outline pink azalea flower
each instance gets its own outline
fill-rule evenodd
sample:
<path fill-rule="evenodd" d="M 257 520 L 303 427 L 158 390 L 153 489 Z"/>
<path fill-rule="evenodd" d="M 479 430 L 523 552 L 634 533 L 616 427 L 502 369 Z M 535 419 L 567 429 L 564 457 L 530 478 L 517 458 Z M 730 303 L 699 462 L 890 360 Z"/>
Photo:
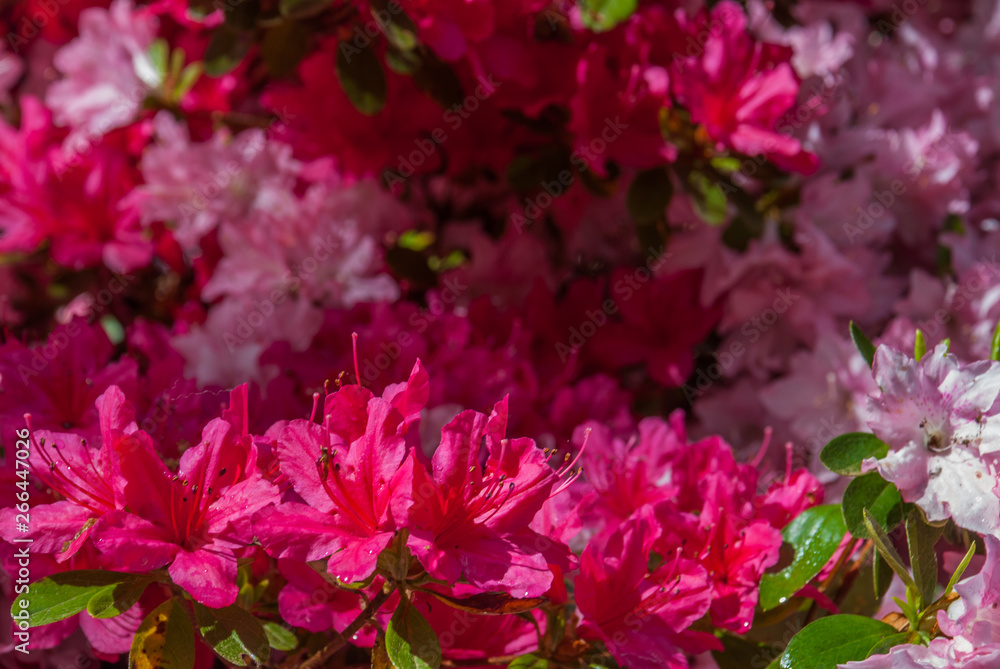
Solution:
<path fill-rule="evenodd" d="M 312 632 L 342 631 L 353 621 L 362 610 L 364 603 L 358 595 L 332 584 L 320 573 L 306 563 L 288 559 L 277 559 L 277 568 L 286 582 L 278 595 L 278 606 L 283 621 Z M 369 626 L 365 626 L 356 638 L 352 638 L 352 644 L 364 647 L 374 644 L 375 637 L 374 630 Z M 378 577 L 370 590 L 375 593 L 383 581 Z"/>
<path fill-rule="evenodd" d="M 206 426 L 202 434 L 202 442 L 183 454 L 176 474 L 167 469 L 148 438 L 139 438 L 140 432 L 127 444 L 116 444 L 128 511 L 116 511 L 106 515 L 94 532 L 93 540 L 98 549 L 115 559 L 121 569 L 143 572 L 165 567 L 173 581 L 202 603 L 215 608 L 231 605 L 237 598 L 237 553 L 253 542 L 250 521 L 253 513 L 277 500 L 277 487 L 264 479 L 257 466 L 257 450 L 247 431 L 246 385 L 233 390 L 229 410 Z"/>
<path fill-rule="evenodd" d="M 813 350 L 802 350 L 788 356 L 789 372 L 763 387 L 758 394 L 762 404 L 769 413 L 787 424 L 798 445 L 805 448 L 810 465 L 816 475 L 826 482 L 831 482 L 837 477 L 819 462 L 819 453 L 830 439 L 844 433 L 864 430 L 864 405 L 868 397 L 877 394 L 878 389 L 872 378 L 870 369 L 852 342 L 825 331 L 820 335 Z"/>
<path fill-rule="evenodd" d="M 406 525 L 410 530 L 409 546 L 430 575 L 454 583 L 464 576 L 467 582 L 484 590 L 502 590 L 516 597 L 538 597 L 552 586 L 551 557 L 565 550 L 527 527 L 546 500 L 558 491 L 552 490 L 560 475 L 570 470 L 575 463 L 570 463 L 556 472 L 547 464 L 547 456 L 529 439 L 506 439 L 507 400 L 497 404 L 489 416 L 473 411 L 464 411 L 442 429 L 440 443 L 431 460 L 431 473 L 421 466 L 414 470 L 414 502 Z"/>
<path fill-rule="evenodd" d="M 141 209 L 143 223 L 147 226 L 156 221 L 170 221 L 174 236 L 185 250 L 197 249 L 200 239 L 223 222 L 241 223 L 255 208 L 274 208 L 291 196 L 301 166 L 291 158 L 291 148 L 278 142 L 270 141 L 263 130 L 252 129 L 233 136 L 224 131 L 216 132 L 207 142 L 193 143 L 186 128 L 166 112 L 160 112 L 153 120 L 157 141 L 143 152 L 141 167 L 145 183 L 137 187 L 133 196 Z"/>
<path fill-rule="evenodd" d="M 57 143 L 57 133 L 51 129 L 50 114 L 31 97 L 22 100 L 22 126 L 18 132 L 0 122 L 0 144 L 7 154 L 0 161 L 0 252 L 22 251 L 31 253 L 44 241 L 50 241 L 52 258 L 62 265 L 79 270 L 102 263 L 114 271 L 123 273 L 145 265 L 152 256 L 152 244 L 142 236 L 138 223 L 138 213 L 133 207 L 123 206 L 121 201 L 139 182 L 139 173 L 132 165 L 127 146 L 129 139 L 123 131 L 116 131 L 85 147 Z"/>
<path fill-rule="evenodd" d="M 698 483 L 697 489 L 705 501 L 697 516 L 687 513 L 679 514 L 668 505 L 657 506 L 658 520 L 665 529 L 658 551 L 663 555 L 681 545 L 684 556 L 696 562 L 706 570 L 712 593 L 710 612 L 712 624 L 737 632 L 744 632 L 750 628 L 758 598 L 760 580 L 765 570 L 778 562 L 782 540 L 781 533 L 766 519 L 746 518 L 734 479 L 720 473 L 706 473 Z"/>
<path fill-rule="evenodd" d="M 874 377 L 882 392 L 879 397 L 869 400 L 865 410 L 867 423 L 873 432 L 893 448 L 882 460 L 869 459 L 864 462 L 867 469 L 877 469 L 885 479 L 896 484 L 905 501 L 917 503 L 933 522 L 953 518 L 958 525 L 978 532 L 995 533 L 1000 515 L 1000 499 L 994 490 L 997 468 L 996 453 L 1000 448 L 1000 424 L 992 408 L 1000 390 L 1000 364 L 986 360 L 963 366 L 941 343 L 918 363 L 908 356 L 885 345 L 878 348 L 873 369 Z"/>
<path fill-rule="evenodd" d="M 991 669 L 1000 663 L 1000 615 L 997 610 L 1000 599 L 997 577 L 1000 572 L 1000 540 L 988 534 L 985 538 L 987 553 L 986 560 L 979 573 L 962 581 L 954 588 L 959 597 L 947 610 L 938 612 L 938 624 L 946 637 L 933 639 L 928 646 L 906 645 L 894 647 L 888 654 L 873 656 L 863 661 L 844 664 L 845 669 Z"/>
<path fill-rule="evenodd" d="M 519 655 L 532 652 L 538 648 L 538 629 L 544 634 L 546 625 L 545 617 L 539 613 L 528 615 L 534 618 L 539 628 L 523 617 L 514 615 L 494 616 L 479 615 L 447 605 L 432 595 L 420 592 L 414 594 L 413 605 L 423 615 L 438 634 L 444 658 L 459 661 L 465 666 L 474 666 L 473 660 L 482 660 L 482 666 L 489 666 L 488 658 Z M 462 598 L 479 594 L 479 590 L 473 586 L 459 583 L 450 588 L 439 586 L 429 586 L 436 591 L 455 598 Z"/>
<path fill-rule="evenodd" d="M 329 86 L 329 73 L 333 71 L 340 41 L 328 38 L 319 48 L 304 59 L 298 67 L 299 85 L 278 83 L 266 91 L 262 99 L 264 104 L 288 119 L 288 123 L 275 128 L 276 136 L 294 146 L 297 155 L 305 159 L 319 158 L 328 155 L 336 156 L 339 167 L 349 174 L 371 175 L 386 167 L 395 166 L 398 156 L 412 153 L 421 130 L 447 129 L 441 107 L 418 89 L 410 77 L 387 72 L 387 101 L 382 111 L 373 116 L 366 116 L 355 108 L 340 86 Z M 441 156 L 431 155 L 432 164 L 438 164 Z M 329 118 L 338 118 L 338 123 L 330 124 Z"/>
<path fill-rule="evenodd" d="M 946 610 L 938 613 L 938 622 L 941 629 L 947 636 L 964 638 L 977 648 L 993 645 L 993 653 L 1000 653 L 1000 583 L 997 579 L 1000 575 L 1000 540 L 995 536 L 987 535 L 985 539 L 986 549 L 986 560 L 978 573 L 965 579 L 955 586 L 955 592 L 961 597 Z"/>
<path fill-rule="evenodd" d="M 34 428 L 59 431 L 73 431 L 84 437 L 95 438 L 100 435 L 100 420 L 96 400 L 113 386 L 118 386 L 128 395 L 134 394 L 138 371 L 135 361 L 127 359 L 114 360 L 114 347 L 100 325 L 88 325 L 80 318 L 54 329 L 45 341 L 29 347 L 12 340 L 0 346 L 0 378 L 4 387 L 0 397 L 0 427 L 3 431 L 0 443 L 7 443 L 16 429 L 23 427 L 25 414 L 30 414 Z"/>
<path fill-rule="evenodd" d="M 95 401 L 100 417 L 100 443 L 96 445 L 77 434 L 33 429 L 30 459 L 32 468 L 45 484 L 60 496 L 62 501 L 32 507 L 29 537 L 33 540 L 30 551 L 55 554 L 60 562 L 72 557 L 83 546 L 94 531 L 96 522 L 107 514 L 125 507 L 124 483 L 119 474 L 119 451 L 131 446 L 132 435 L 140 439 L 145 435 L 137 432 L 133 409 L 117 386 L 112 386 Z M 7 521 L 0 533 L 7 542 L 16 538 L 14 517 L 16 509 L 8 508 L 0 511 L 0 518 Z"/>
<path fill-rule="evenodd" d="M 83 131 L 89 139 L 97 137 L 113 129 L 126 126 L 134 119 L 148 93 L 160 83 L 160 77 L 148 53 L 151 43 L 156 38 L 156 18 L 134 8 L 132 0 L 114 0 L 109 9 L 93 8 L 81 12 L 78 37 L 55 53 L 54 64 L 66 77 L 50 85 L 45 103 L 53 110 L 56 122 Z"/>
<path fill-rule="evenodd" d="M 726 0 L 716 5 L 710 15 L 703 11 L 685 27 L 693 37 L 708 34 L 702 53 L 680 59 L 672 71 L 672 90 L 690 112 L 694 121 L 704 126 L 709 136 L 722 147 L 730 147 L 746 155 L 765 155 L 781 168 L 808 174 L 816 170 L 817 158 L 804 150 L 798 140 L 775 130 L 776 123 L 795 103 L 799 89 L 799 82 L 790 64 L 791 50 L 776 45 L 757 42 L 747 33 L 746 18 L 741 6 Z"/>
<path fill-rule="evenodd" d="M 407 508 L 411 503 L 414 460 L 409 455 L 408 439 L 413 439 L 416 431 L 409 428 L 428 399 L 427 374 L 418 361 L 407 383 L 390 386 L 380 399 L 361 386 L 346 386 L 326 399 L 323 426 L 309 420 L 293 420 L 281 431 L 277 448 L 281 471 L 303 502 L 291 501 L 261 511 L 254 519 L 255 532 L 265 549 L 275 557 L 307 561 L 328 558 L 328 571 L 346 583 L 363 580 L 374 571 L 379 554 L 403 525 Z"/>
<path fill-rule="evenodd" d="M 666 386 L 680 387 L 694 369 L 693 348 L 702 341 L 718 322 L 720 311 L 715 305 L 702 306 L 697 296 L 703 285 L 701 272 L 683 272 L 650 278 L 635 271 L 620 269 L 611 276 L 613 294 L 621 314 L 621 322 L 611 322 L 597 330 L 592 340 L 593 355 L 610 370 L 644 362 L 648 373 L 655 381 Z"/>
<path fill-rule="evenodd" d="M 662 7 L 641 8 L 633 19 L 603 40 L 590 42 L 580 57 L 576 70 L 577 89 L 570 103 L 572 114 L 569 125 L 578 157 L 601 175 L 606 171 L 605 160 L 614 160 L 625 166 L 640 169 L 655 167 L 676 158 L 677 149 L 664 140 L 660 126 L 660 113 L 670 100 L 670 82 L 669 67 L 673 59 L 668 45 L 677 45 L 679 32 L 675 21 Z"/>
<path fill-rule="evenodd" d="M 599 530 L 605 527 L 614 528 L 645 505 L 668 500 L 676 501 L 679 487 L 673 480 L 671 452 L 677 449 L 684 438 L 682 411 L 671 415 L 669 424 L 658 418 L 646 418 L 639 423 L 637 437 L 616 436 L 605 426 L 595 422 L 582 423 L 574 433 L 574 443 L 583 444 L 586 438 L 587 449 L 581 457 L 587 485 L 578 510 L 590 524 Z"/>
<path fill-rule="evenodd" d="M 721 650 L 721 644 L 710 634 L 687 629 L 707 612 L 711 604 L 711 584 L 705 569 L 696 562 L 674 554 L 663 556 L 663 563 L 653 571 L 648 570 L 649 554 L 662 530 L 651 506 L 645 506 L 613 532 L 603 547 L 593 541 L 582 553 L 580 574 L 576 577 L 574 592 L 577 606 L 583 619 L 578 629 L 582 637 L 602 642 L 621 665 L 636 669 L 685 669 L 689 666 L 684 652 L 696 653 L 714 649 Z"/>

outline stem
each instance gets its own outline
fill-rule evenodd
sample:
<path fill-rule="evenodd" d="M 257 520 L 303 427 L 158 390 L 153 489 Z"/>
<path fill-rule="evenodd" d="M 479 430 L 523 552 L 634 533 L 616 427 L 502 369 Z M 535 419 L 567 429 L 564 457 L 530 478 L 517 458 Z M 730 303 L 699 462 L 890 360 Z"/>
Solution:
<path fill-rule="evenodd" d="M 839 557 L 837 562 L 824 582 L 820 585 L 820 590 L 825 592 L 830 586 L 850 559 L 856 548 L 858 543 L 858 539 L 852 539 L 845 547 L 843 552 Z"/>
<path fill-rule="evenodd" d="M 504 656 L 492 657 L 481 659 L 464 659 L 442 660 L 441 667 L 447 667 L 482 666 L 483 664 L 492 665 L 505 666 L 522 655 L 517 654 Z"/>
<path fill-rule="evenodd" d="M 376 613 L 391 595 L 392 589 L 387 592 L 383 590 L 378 593 L 352 623 L 342 632 L 317 653 L 300 664 L 298 669 L 317 669 L 346 644 Z"/>

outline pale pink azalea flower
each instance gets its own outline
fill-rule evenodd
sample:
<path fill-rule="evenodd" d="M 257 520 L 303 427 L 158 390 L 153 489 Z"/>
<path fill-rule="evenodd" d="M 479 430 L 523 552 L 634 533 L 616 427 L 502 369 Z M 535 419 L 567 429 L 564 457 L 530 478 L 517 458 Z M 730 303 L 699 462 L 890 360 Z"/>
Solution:
<path fill-rule="evenodd" d="M 883 345 L 876 352 L 873 373 L 882 394 L 866 402 L 865 419 L 872 431 L 893 449 L 881 460 L 870 458 L 865 461 L 866 470 L 878 470 L 885 479 L 896 484 L 905 500 L 920 505 L 931 522 L 953 518 L 959 526 L 978 532 L 997 533 L 1000 528 L 1000 499 L 994 490 L 997 473 L 996 451 L 1000 451 L 1000 422 L 993 407 L 1000 389 L 1000 363 L 984 361 L 963 365 L 942 344 L 927 352 L 919 363 L 905 354 Z"/>
<path fill-rule="evenodd" d="M 147 94 L 160 85 L 160 76 L 149 54 L 149 49 L 156 36 L 157 22 L 155 17 L 134 7 L 132 0 L 115 0 L 108 9 L 90 8 L 80 14 L 79 36 L 56 53 L 53 65 L 65 76 L 50 86 L 46 97 L 46 105 L 53 110 L 56 122 L 81 131 L 89 137 L 98 137 L 113 129 L 126 126 L 136 117 Z"/>
<path fill-rule="evenodd" d="M 938 611 L 937 618 L 939 627 L 946 636 L 933 639 L 928 646 L 908 644 L 895 647 L 888 654 L 873 656 L 865 660 L 839 665 L 845 669 L 992 669 L 1000 665 L 1000 614 L 997 609 L 1000 602 L 1000 540 L 988 534 L 985 538 L 987 552 L 985 564 L 979 572 L 955 585 L 955 591 L 960 597 L 945 611 Z"/>
<path fill-rule="evenodd" d="M 161 112 L 153 120 L 157 141 L 147 148 L 142 157 L 141 168 L 145 183 L 139 186 L 132 197 L 139 205 L 145 226 L 157 221 L 168 222 L 177 241 L 186 249 L 195 249 L 201 238 L 224 222 L 239 222 L 257 208 L 280 206 L 282 201 L 291 197 L 301 165 L 291 157 L 291 147 L 271 140 L 263 129 L 251 129 L 234 136 L 221 130 L 204 142 L 192 142 L 187 128 L 166 112 Z"/>
<path fill-rule="evenodd" d="M 788 425 L 798 444 L 806 446 L 815 474 L 826 482 L 832 481 L 836 476 L 820 464 L 818 458 L 819 453 L 829 440 L 843 433 L 863 430 L 865 426 L 863 409 L 866 399 L 878 393 L 878 388 L 872 378 L 870 369 L 851 341 L 824 332 L 819 338 L 814 349 L 799 351 L 790 356 L 790 373 L 778 378 L 761 389 L 759 396 L 762 403 L 770 413 Z"/>

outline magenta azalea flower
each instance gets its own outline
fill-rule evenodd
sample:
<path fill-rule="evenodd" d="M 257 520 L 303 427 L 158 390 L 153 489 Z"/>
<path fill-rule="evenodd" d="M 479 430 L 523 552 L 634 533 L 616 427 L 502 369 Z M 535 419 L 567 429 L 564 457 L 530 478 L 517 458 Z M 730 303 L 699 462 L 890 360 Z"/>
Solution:
<path fill-rule="evenodd" d="M 280 433 L 277 450 L 281 470 L 303 502 L 291 501 L 259 512 L 254 523 L 257 536 L 270 555 L 306 561 L 328 558 L 328 570 L 344 582 L 361 581 L 374 571 L 379 554 L 399 529 L 411 500 L 414 460 L 409 456 L 408 435 L 416 435 L 408 430 L 427 400 L 429 387 L 426 372 L 418 361 L 407 383 L 389 386 L 380 399 L 361 386 L 347 386 L 326 398 L 324 426 L 309 420 L 291 421 Z"/>
<path fill-rule="evenodd" d="M 167 566 L 170 577 L 199 601 L 211 607 L 223 607 L 233 604 L 237 596 L 237 552 L 252 543 L 250 520 L 253 513 L 277 500 L 277 487 L 264 479 L 257 467 L 257 450 L 247 430 L 247 388 L 246 384 L 232 391 L 229 410 L 206 426 L 202 434 L 202 442 L 182 455 L 177 473 L 171 472 L 161 460 L 147 435 L 137 431 L 129 442 L 116 442 L 127 510 L 109 512 L 95 529 L 93 539 L 99 550 L 113 557 L 123 570 L 148 571 Z"/>
<path fill-rule="evenodd" d="M 431 576 L 455 583 L 463 576 L 470 583 L 485 590 L 501 590 L 518 597 L 536 597 L 545 593 L 554 582 L 550 562 L 561 547 L 527 527 L 548 498 L 557 492 L 552 490 L 561 475 L 571 470 L 575 462 L 569 463 L 556 472 L 547 464 L 547 455 L 529 439 L 506 439 L 507 400 L 497 404 L 489 416 L 473 411 L 464 411 L 442 429 L 440 444 L 432 457 L 430 474 L 422 466 L 415 469 L 413 482 L 414 502 L 409 514 L 410 547 Z"/>
<path fill-rule="evenodd" d="M 712 598 L 712 587 L 706 571 L 701 565 L 678 554 L 665 556 L 662 564 L 652 571 L 648 567 L 650 553 L 661 531 L 652 507 L 645 506 L 610 535 L 603 550 L 593 541 L 581 556 L 581 570 L 575 581 L 575 599 L 583 620 L 579 628 L 582 637 L 603 642 L 620 665 L 635 669 L 685 669 L 689 666 L 684 652 L 697 653 L 712 649 L 721 650 L 721 644 L 711 635 L 686 629 L 708 612 Z"/>
<path fill-rule="evenodd" d="M 110 512 L 125 508 L 124 484 L 119 475 L 119 450 L 130 448 L 133 439 L 145 436 L 135 426 L 133 409 L 117 386 L 111 386 L 96 402 L 100 418 L 100 443 L 96 445 L 77 434 L 52 432 L 45 430 L 33 432 L 29 460 L 33 470 L 45 484 L 61 497 L 60 501 L 32 507 L 28 534 L 16 532 L 15 508 L 0 510 L 0 518 L 4 521 L 0 533 L 4 540 L 11 541 L 19 537 L 31 538 L 30 551 L 56 554 L 58 560 L 63 562 L 77 553 L 93 532 L 96 522 Z"/>
<path fill-rule="evenodd" d="M 810 174 L 815 171 L 818 163 L 816 156 L 805 151 L 798 140 L 775 130 L 778 121 L 795 103 L 800 84 L 790 64 L 791 50 L 778 45 L 756 42 L 747 31 L 747 19 L 743 9 L 733 2 L 726 1 L 715 6 L 709 16 L 705 11 L 686 27 L 692 35 L 704 40 L 704 53 L 682 59 L 673 70 L 672 83 L 675 95 L 689 108 L 694 121 L 703 125 L 710 137 L 718 143 L 748 155 L 764 155 L 784 169 Z"/>

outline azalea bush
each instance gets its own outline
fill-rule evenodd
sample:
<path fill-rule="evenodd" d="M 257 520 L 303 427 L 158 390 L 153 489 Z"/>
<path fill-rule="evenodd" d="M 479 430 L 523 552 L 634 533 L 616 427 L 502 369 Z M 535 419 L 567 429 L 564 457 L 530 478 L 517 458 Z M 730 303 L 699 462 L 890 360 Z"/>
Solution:
<path fill-rule="evenodd" d="M 999 2 L 915 0 L 29 0 L 0 4 L 0 384 L 0 664 L 5 668 L 376 668 L 507 667 L 514 669 L 990 669 L 1000 665 L 1000 229 Z"/>

